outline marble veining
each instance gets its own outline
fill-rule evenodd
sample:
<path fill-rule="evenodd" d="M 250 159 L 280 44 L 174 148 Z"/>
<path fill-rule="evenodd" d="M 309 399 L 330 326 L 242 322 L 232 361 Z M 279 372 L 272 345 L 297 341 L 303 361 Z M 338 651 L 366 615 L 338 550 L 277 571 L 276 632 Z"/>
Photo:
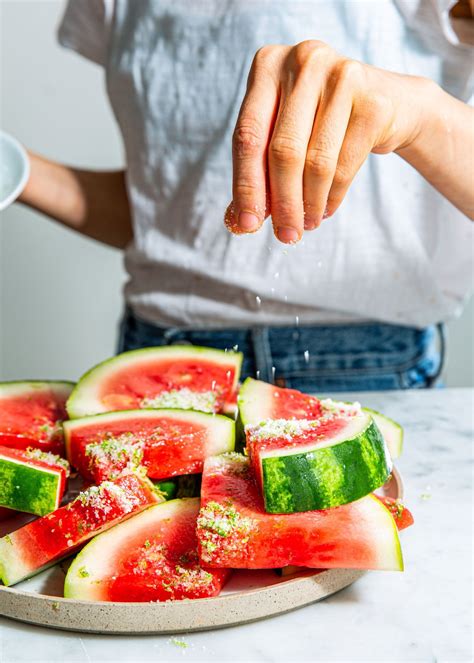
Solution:
<path fill-rule="evenodd" d="M 210 661 L 217 663 L 228 661 L 247 663 L 258 661 L 310 661 L 355 663 L 456 662 L 473 661 L 472 642 L 472 480 L 474 391 L 466 389 L 442 390 L 393 392 L 337 395 L 340 399 L 357 400 L 400 421 L 405 429 L 405 452 L 397 464 L 405 482 L 405 500 L 414 513 L 416 525 L 402 534 L 405 563 L 405 573 L 369 573 L 353 585 L 324 601 L 277 617 L 243 626 L 209 632 L 168 636 L 102 636 L 62 632 L 0 619 L 0 663 L 12 663 L 21 661 L 53 663 L 85 662 Z"/>

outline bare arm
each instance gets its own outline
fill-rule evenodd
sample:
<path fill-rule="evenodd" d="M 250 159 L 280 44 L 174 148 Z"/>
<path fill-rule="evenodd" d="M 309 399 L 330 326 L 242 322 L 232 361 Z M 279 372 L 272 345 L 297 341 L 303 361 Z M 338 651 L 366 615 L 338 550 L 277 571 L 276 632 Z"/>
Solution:
<path fill-rule="evenodd" d="M 426 101 L 427 108 L 419 131 L 415 138 L 405 146 L 395 151 L 409 163 L 435 188 L 459 209 L 470 218 L 474 220 L 474 180 L 473 173 L 474 151 L 474 110 L 466 104 L 449 95 L 432 82 L 428 87 Z"/>
<path fill-rule="evenodd" d="M 76 169 L 53 162 L 34 154 L 30 153 L 31 174 L 28 182 L 18 201 L 54 219 L 63 225 L 108 245 L 123 249 L 133 237 L 130 207 L 126 188 L 124 171 L 106 171 L 98 172 Z"/>

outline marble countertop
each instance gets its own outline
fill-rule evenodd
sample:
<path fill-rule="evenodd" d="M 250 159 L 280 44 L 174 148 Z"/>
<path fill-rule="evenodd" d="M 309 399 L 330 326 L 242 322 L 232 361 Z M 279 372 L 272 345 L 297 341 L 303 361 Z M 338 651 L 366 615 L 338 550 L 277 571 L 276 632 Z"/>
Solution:
<path fill-rule="evenodd" d="M 83 662 L 212 661 L 216 663 L 227 661 L 247 663 L 258 661 L 384 662 L 472 662 L 472 601 L 473 519 L 472 468 L 474 391 L 467 388 L 425 391 L 377 392 L 336 396 L 349 400 L 358 400 L 400 421 L 406 429 L 404 454 L 397 464 L 405 482 L 405 501 L 414 513 L 416 525 L 402 534 L 405 565 L 405 573 L 371 572 L 350 587 L 323 601 L 281 616 L 247 625 L 210 632 L 169 636 L 99 636 L 52 630 L 0 619 L 0 662 L 7 663 L 20 661 L 56 663 Z"/>

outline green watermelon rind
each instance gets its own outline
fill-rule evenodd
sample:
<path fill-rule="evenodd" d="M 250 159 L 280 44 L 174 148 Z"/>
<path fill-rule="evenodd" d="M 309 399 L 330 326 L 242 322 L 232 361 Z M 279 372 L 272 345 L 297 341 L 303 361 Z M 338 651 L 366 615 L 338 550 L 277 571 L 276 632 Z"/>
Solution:
<path fill-rule="evenodd" d="M 108 377 L 111 373 L 111 369 L 133 365 L 141 360 L 156 358 L 174 357 L 178 359 L 192 355 L 226 365 L 234 363 L 235 373 L 232 391 L 236 388 L 239 379 L 243 356 L 241 352 L 219 350 L 212 348 L 197 346 L 186 346 L 171 345 L 146 348 L 125 352 L 102 362 L 93 367 L 83 375 L 77 383 L 68 400 L 66 406 L 70 419 L 72 419 L 105 412 L 104 407 L 95 396 L 94 392 L 100 385 L 102 379 Z"/>
<path fill-rule="evenodd" d="M 380 431 L 388 447 L 391 456 L 393 460 L 397 459 L 402 454 L 403 446 L 403 440 L 404 434 L 402 426 L 392 419 L 377 411 L 367 407 L 362 407 L 363 410 L 371 415 Z"/>
<path fill-rule="evenodd" d="M 75 383 L 71 381 L 47 380 L 19 380 L 13 381 L 0 382 L 0 404 L 3 397 L 10 397 L 21 396 L 27 393 L 34 392 L 40 392 L 44 390 L 52 390 L 55 392 L 64 393 L 65 398 L 69 396 L 75 386 Z"/>
<path fill-rule="evenodd" d="M 59 505 L 62 472 L 60 468 L 50 467 L 51 468 L 42 467 L 4 455 L 0 452 L 0 506 L 35 515 L 42 516 L 54 511 Z"/>
<path fill-rule="evenodd" d="M 233 451 L 235 446 L 235 422 L 225 415 L 205 413 L 191 410 L 182 410 L 174 408 L 158 409 L 142 408 L 144 409 L 118 411 L 95 414 L 63 422 L 63 426 L 67 458 L 71 459 L 70 439 L 72 431 L 77 431 L 92 424 L 100 424 L 113 421 L 125 421 L 129 419 L 157 419 L 164 417 L 185 420 L 206 426 L 213 436 L 207 443 L 209 455 L 213 455 L 227 451 Z"/>
<path fill-rule="evenodd" d="M 169 500 L 158 504 L 152 505 L 140 513 L 96 536 L 80 551 L 73 561 L 66 574 L 64 588 L 64 597 L 73 599 L 86 600 L 107 600 L 100 597 L 101 572 L 113 570 L 114 551 L 136 531 L 149 521 L 150 532 L 152 533 L 156 517 L 160 520 L 168 519 L 172 528 L 174 514 L 185 504 L 190 506 L 199 504 L 199 498 L 183 498 Z"/>
<path fill-rule="evenodd" d="M 282 448 L 277 451 L 271 451 L 267 457 L 264 451 L 260 456 L 262 472 L 262 489 L 266 512 L 271 513 L 291 513 L 326 509 L 353 502 L 367 495 L 383 485 L 391 474 L 392 468 L 391 458 L 382 436 L 370 415 L 366 413 L 348 421 L 360 424 L 360 432 L 344 440 L 338 440 L 334 443 L 319 443 L 312 446 L 305 445 L 301 447 Z"/>

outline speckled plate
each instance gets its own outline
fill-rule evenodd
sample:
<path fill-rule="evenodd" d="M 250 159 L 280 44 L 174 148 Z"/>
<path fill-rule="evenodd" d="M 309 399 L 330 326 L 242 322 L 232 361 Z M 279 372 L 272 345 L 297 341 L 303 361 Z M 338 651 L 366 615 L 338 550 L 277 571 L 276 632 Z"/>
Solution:
<path fill-rule="evenodd" d="M 168 634 L 212 629 L 251 622 L 283 613 L 323 599 L 348 586 L 364 575 L 365 571 L 338 569 L 321 571 L 309 570 L 299 571 L 284 577 L 278 577 L 274 571 L 236 571 L 220 596 L 215 598 L 158 603 L 143 603 L 93 602 L 62 598 L 64 576 L 69 562 L 63 562 L 12 588 L 0 587 L 0 614 L 17 620 L 44 626 L 68 630 L 107 634 Z M 400 475 L 394 469 L 391 480 L 379 491 L 384 495 L 396 498 L 403 497 L 403 488 Z"/>

